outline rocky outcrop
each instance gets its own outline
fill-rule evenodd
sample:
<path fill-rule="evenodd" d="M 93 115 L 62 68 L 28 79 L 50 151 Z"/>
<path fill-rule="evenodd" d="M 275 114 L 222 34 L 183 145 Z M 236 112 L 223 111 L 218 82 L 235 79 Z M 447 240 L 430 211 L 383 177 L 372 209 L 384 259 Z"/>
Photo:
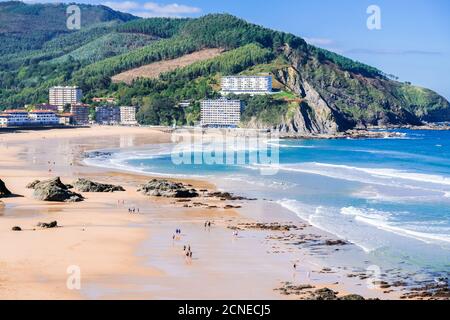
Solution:
<path fill-rule="evenodd" d="M 26 185 L 26 188 L 29 189 L 34 189 L 37 184 L 40 183 L 40 180 L 34 180 L 34 181 Z"/>
<path fill-rule="evenodd" d="M 66 185 L 62 183 L 59 177 L 56 178 L 39 182 L 34 185 L 34 193 L 33 195 L 35 199 L 43 201 L 62 202 L 76 202 L 83 201 L 84 197 L 77 193 L 70 191 Z"/>
<path fill-rule="evenodd" d="M 110 192 L 121 191 L 125 191 L 125 190 L 122 186 L 109 184 L 104 184 L 95 182 L 85 179 L 79 179 L 73 183 L 73 186 L 79 190 L 81 192 Z"/>
<path fill-rule="evenodd" d="M 359 70 L 350 66 L 352 62 L 348 60 L 337 62 L 318 53 L 311 46 L 309 51 L 293 49 L 287 45 L 278 52 L 289 62 L 273 72 L 275 81 L 299 98 L 295 100 L 288 99 L 289 107 L 286 113 L 269 125 L 255 115 L 244 123 L 245 127 L 260 129 L 273 129 L 286 136 L 303 135 L 332 135 L 356 128 L 364 128 L 368 126 L 390 126 L 423 125 L 423 121 L 450 121 L 450 103 L 444 98 L 430 90 L 391 80 L 380 72 Z"/>
<path fill-rule="evenodd" d="M 47 229 L 51 228 L 55 228 L 58 227 L 57 221 L 51 221 L 53 222 L 45 223 L 40 222 L 36 225 L 39 227 Z"/>
<path fill-rule="evenodd" d="M 198 192 L 194 189 L 189 189 L 181 183 L 177 183 L 164 180 L 153 179 L 146 184 L 140 186 L 138 191 L 146 195 L 151 196 L 161 197 L 178 198 L 193 198 L 199 196 Z"/>
<path fill-rule="evenodd" d="M 12 196 L 12 195 L 11 191 L 9 191 L 4 182 L 0 179 L 0 198 L 3 197 L 7 197 Z"/>

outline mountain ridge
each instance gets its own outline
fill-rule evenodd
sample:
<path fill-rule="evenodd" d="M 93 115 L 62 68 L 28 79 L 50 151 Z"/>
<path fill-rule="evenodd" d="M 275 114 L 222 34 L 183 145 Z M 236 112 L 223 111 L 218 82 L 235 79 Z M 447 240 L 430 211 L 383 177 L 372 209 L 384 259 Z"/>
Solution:
<path fill-rule="evenodd" d="M 18 107 L 23 104 L 45 102 L 48 87 L 59 84 L 79 85 L 83 90 L 87 101 L 95 96 L 113 96 L 123 104 L 138 104 L 143 106 L 138 117 L 143 124 L 192 124 L 199 120 L 199 99 L 219 97 L 218 84 L 222 75 L 259 71 L 272 75 L 282 92 L 270 97 L 240 97 L 248 105 L 243 115 L 242 125 L 247 127 L 272 128 L 291 133 L 333 133 L 359 127 L 378 125 L 418 125 L 425 121 L 450 121 L 450 104 L 446 99 L 431 90 L 392 80 L 378 69 L 308 44 L 301 37 L 252 24 L 228 14 L 212 14 L 193 19 L 180 19 L 158 18 L 140 19 L 113 13 L 104 21 L 91 23 L 92 32 L 80 31 L 54 35 L 37 47 L 23 48 L 19 46 L 17 55 L 0 64 L 7 71 L 0 71 L 0 103 Z M 132 84 L 114 83 L 110 80 L 116 74 L 166 59 L 174 59 L 205 49 L 220 49 L 226 50 L 222 55 L 206 61 L 201 61 L 160 75 L 159 79 L 136 79 Z M 192 107 L 182 110 L 176 109 L 177 102 L 188 99 L 193 101 Z M 89 55 L 81 48 L 98 48 L 94 55 Z M 62 47 L 67 49 L 58 48 L 59 43 L 70 44 Z M 138 46 L 133 44 L 146 37 Z M 113 41 L 114 51 L 108 41 Z M 97 6 L 91 6 L 97 10 L 102 10 Z M 91 10 L 89 6 L 83 10 Z"/>

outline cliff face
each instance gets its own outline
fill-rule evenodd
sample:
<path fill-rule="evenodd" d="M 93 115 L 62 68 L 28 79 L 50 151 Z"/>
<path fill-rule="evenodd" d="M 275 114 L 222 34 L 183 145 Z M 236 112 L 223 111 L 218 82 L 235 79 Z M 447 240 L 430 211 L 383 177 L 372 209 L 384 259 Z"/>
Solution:
<path fill-rule="evenodd" d="M 274 74 L 275 79 L 302 99 L 297 108 L 288 116 L 284 116 L 278 125 L 273 127 L 285 133 L 296 134 L 331 134 L 348 130 L 357 127 L 365 127 L 369 125 L 420 125 L 425 121 L 450 121 L 450 105 L 445 99 L 433 91 L 394 81 L 381 77 L 373 77 L 343 70 L 330 61 L 321 61 L 315 56 L 285 47 L 282 53 L 291 66 L 277 70 Z M 248 125 L 252 127 L 265 127 L 254 119 Z"/>

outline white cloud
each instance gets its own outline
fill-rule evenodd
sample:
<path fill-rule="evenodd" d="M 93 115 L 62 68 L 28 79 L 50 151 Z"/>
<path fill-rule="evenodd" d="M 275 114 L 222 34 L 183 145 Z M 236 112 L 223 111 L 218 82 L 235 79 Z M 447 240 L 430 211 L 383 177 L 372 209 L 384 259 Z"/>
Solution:
<path fill-rule="evenodd" d="M 140 6 L 140 4 L 136 2 L 132 1 L 115 2 L 107 1 L 108 2 L 104 2 L 103 5 L 107 6 L 115 10 L 122 11 L 129 11 L 134 9 L 138 9 Z"/>
<path fill-rule="evenodd" d="M 160 5 L 156 3 L 152 2 L 149 2 L 144 4 L 144 8 L 156 14 L 176 15 L 193 14 L 201 12 L 201 9 L 199 8 L 185 5 L 181 5 L 176 3 L 165 5 Z"/>
<path fill-rule="evenodd" d="M 181 17 L 186 15 L 190 15 L 202 12 L 201 8 L 176 3 L 168 4 L 160 4 L 155 2 L 151 2 L 141 3 L 134 1 L 107 1 L 102 4 L 115 10 L 127 12 L 141 17 Z"/>

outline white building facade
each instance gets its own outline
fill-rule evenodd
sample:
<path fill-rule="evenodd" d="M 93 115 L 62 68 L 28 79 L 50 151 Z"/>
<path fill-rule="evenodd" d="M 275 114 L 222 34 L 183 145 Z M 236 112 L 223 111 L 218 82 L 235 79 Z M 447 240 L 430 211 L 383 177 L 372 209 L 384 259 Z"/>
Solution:
<path fill-rule="evenodd" d="M 28 112 L 25 110 L 5 110 L 3 114 L 3 121 L 8 127 L 25 126 L 29 125 L 31 124 L 30 119 L 28 116 Z"/>
<path fill-rule="evenodd" d="M 252 95 L 263 94 L 270 94 L 272 91 L 272 76 L 228 76 L 222 78 L 221 82 L 222 94 L 248 94 Z"/>
<path fill-rule="evenodd" d="M 55 113 L 54 111 L 48 110 L 36 110 L 29 112 L 28 117 L 29 115 L 30 123 L 31 125 L 44 126 L 49 126 L 58 125 L 59 123 L 59 119 Z"/>
<path fill-rule="evenodd" d="M 201 101 L 201 125 L 205 127 L 235 127 L 239 126 L 242 107 L 243 106 L 242 101 L 238 100 L 229 100 L 222 98 L 223 99 L 211 100 L 205 100 Z"/>
<path fill-rule="evenodd" d="M 123 125 L 136 125 L 138 124 L 136 119 L 137 107 L 133 106 L 121 106 L 120 109 L 120 123 Z"/>
<path fill-rule="evenodd" d="M 0 114 L 0 127 L 15 127 L 38 126 L 55 126 L 59 125 L 59 119 L 55 112 L 48 110 L 37 110 L 29 112 L 25 110 L 7 110 Z"/>
<path fill-rule="evenodd" d="M 77 104 L 81 103 L 82 95 L 82 90 L 75 86 L 56 86 L 49 89 L 49 104 L 52 105 L 58 106 L 59 111 L 62 112 L 65 105 L 70 104 Z"/>

